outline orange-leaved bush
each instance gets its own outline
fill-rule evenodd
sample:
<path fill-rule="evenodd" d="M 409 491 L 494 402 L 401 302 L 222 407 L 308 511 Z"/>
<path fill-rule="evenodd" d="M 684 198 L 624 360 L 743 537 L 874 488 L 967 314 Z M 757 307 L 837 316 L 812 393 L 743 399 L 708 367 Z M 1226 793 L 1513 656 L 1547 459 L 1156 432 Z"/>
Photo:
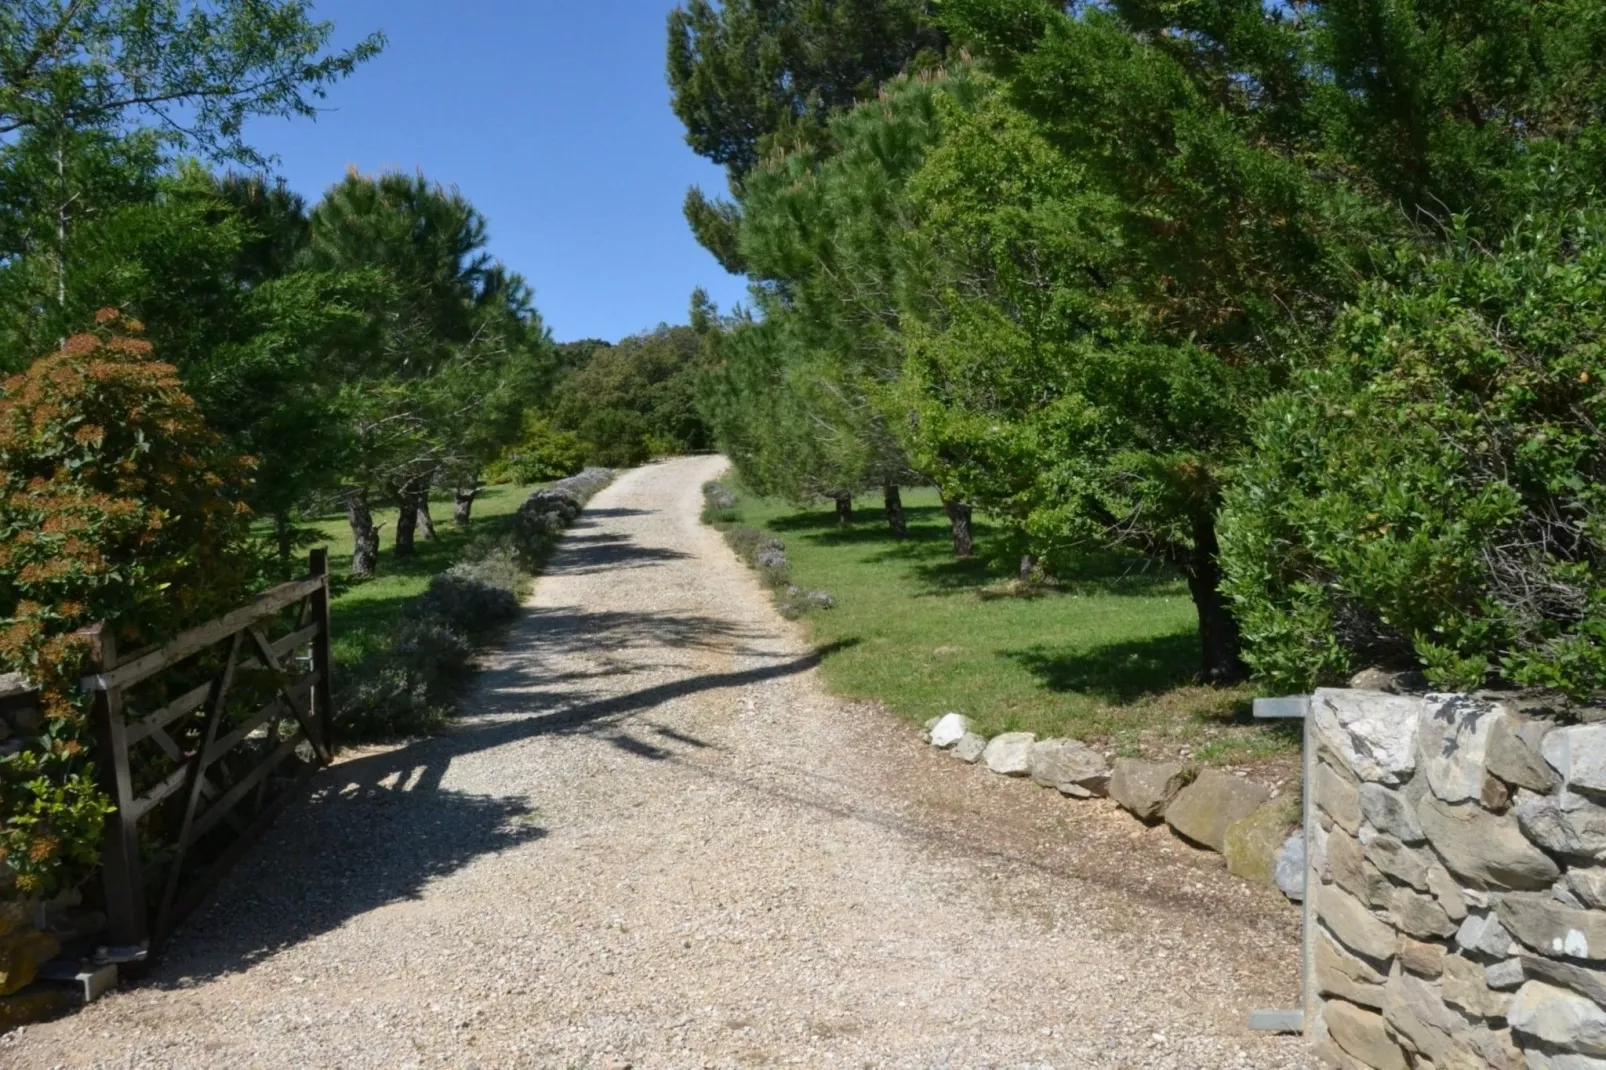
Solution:
<path fill-rule="evenodd" d="M 95 786 L 86 700 L 77 686 L 89 648 L 82 629 L 104 621 L 124 649 L 156 642 L 241 602 L 256 572 L 247 511 L 241 499 L 250 461 L 228 455 L 170 365 L 156 361 L 138 323 L 103 309 L 93 332 L 79 334 L 0 385 L 0 672 L 18 671 L 38 688 L 41 724 L 0 761 L 0 895 L 27 897 L 48 892 L 94 867 L 107 801 Z"/>

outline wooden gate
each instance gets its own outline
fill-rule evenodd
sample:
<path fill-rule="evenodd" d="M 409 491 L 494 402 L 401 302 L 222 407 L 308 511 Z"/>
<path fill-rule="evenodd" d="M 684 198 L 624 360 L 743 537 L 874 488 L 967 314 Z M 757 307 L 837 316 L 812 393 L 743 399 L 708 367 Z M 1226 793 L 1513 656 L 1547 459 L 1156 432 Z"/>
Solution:
<path fill-rule="evenodd" d="M 319 548 L 311 553 L 309 575 L 266 592 L 254 602 L 182 634 L 158 648 L 119 658 L 113 633 L 103 624 L 92 631 L 91 665 L 82 687 L 92 695 L 101 782 L 117 810 L 108 819 L 101 862 L 112 956 L 131 961 L 160 946 L 246 848 L 264 830 L 310 774 L 331 760 L 334 742 L 330 662 L 328 551 Z"/>

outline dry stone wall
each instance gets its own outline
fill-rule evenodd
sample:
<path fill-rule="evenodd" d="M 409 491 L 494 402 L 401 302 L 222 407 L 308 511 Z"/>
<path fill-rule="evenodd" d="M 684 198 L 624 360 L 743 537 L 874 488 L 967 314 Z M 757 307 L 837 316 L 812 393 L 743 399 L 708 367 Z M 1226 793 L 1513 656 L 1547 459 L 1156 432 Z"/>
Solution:
<path fill-rule="evenodd" d="M 1568 723 L 1524 713 L 1484 698 L 1464 695 L 1405 696 L 1353 690 L 1320 690 L 1312 698 L 1308 887 L 1309 1032 L 1323 1060 L 1345 1070 L 1475 1070 L 1606 1070 L 1606 723 Z"/>

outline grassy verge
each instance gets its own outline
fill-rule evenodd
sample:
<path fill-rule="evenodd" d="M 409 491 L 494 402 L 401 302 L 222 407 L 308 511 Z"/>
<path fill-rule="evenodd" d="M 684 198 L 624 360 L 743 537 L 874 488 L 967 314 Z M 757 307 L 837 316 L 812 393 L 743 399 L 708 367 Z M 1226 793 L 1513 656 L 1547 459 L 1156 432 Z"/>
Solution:
<path fill-rule="evenodd" d="M 947 522 L 934 491 L 904 493 L 909 535 L 894 539 L 877 509 L 861 508 L 852 527 L 838 527 L 832 509 L 800 510 L 789 503 L 740 495 L 734 507 L 708 514 L 720 526 L 751 526 L 784 542 L 791 585 L 830 593 L 836 607 L 805 614 L 810 639 L 825 651 L 821 668 L 828 687 L 847 697 L 877 700 L 916 724 L 952 709 L 964 713 L 987 735 L 1016 730 L 1076 738 L 1132 756 L 1180 758 L 1211 765 L 1285 765 L 1298 754 L 1298 732 L 1249 719 L 1251 688 L 1208 688 L 1191 682 L 1199 664 L 1195 613 L 1183 581 L 1130 559 L 1091 556 L 1080 573 L 1031 587 L 1017 583 L 1007 563 L 952 559 Z M 983 516 L 977 519 L 978 546 L 984 550 L 991 532 Z"/>
<path fill-rule="evenodd" d="M 306 525 L 321 531 L 329 550 L 337 594 L 331 603 L 332 652 L 337 668 L 348 668 L 383 649 L 391 639 L 407 602 L 427 591 L 432 578 L 457 562 L 471 542 L 500 539 L 511 536 L 513 515 L 533 488 L 503 485 L 485 488 L 475 501 L 472 523 L 465 529 L 456 529 L 450 524 L 451 502 L 449 498 L 433 502 L 432 511 L 436 519 L 437 539 L 427 541 L 420 532 L 416 540 L 416 554 L 410 559 L 395 558 L 388 536 L 395 531 L 396 508 L 375 509 L 374 517 L 383 538 L 378 574 L 372 579 L 354 584 L 346 580 L 353 550 L 351 531 L 343 514 L 320 517 Z"/>

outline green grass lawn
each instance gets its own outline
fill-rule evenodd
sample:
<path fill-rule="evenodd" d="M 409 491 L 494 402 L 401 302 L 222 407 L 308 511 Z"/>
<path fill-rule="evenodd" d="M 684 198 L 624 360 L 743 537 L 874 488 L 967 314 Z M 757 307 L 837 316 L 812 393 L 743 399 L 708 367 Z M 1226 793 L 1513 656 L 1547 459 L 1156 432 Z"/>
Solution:
<path fill-rule="evenodd" d="M 758 526 L 784 540 L 796 585 L 833 594 L 837 608 L 812 612 L 805 619 L 812 640 L 823 651 L 822 670 L 828 686 L 841 695 L 879 701 L 916 723 L 953 709 L 967 715 L 985 735 L 1024 729 L 1042 737 L 1071 736 L 1130 755 L 1182 757 L 1209 764 L 1283 764 L 1298 751 L 1298 734 L 1249 720 L 1251 688 L 1211 689 L 1193 684 L 1199 661 L 1195 613 L 1183 581 L 1132 559 L 1090 558 L 1080 575 L 1061 577 L 1049 585 L 1022 588 L 1008 562 L 986 563 L 989 526 L 978 516 L 976 560 L 954 560 L 947 523 L 934 491 L 905 491 L 909 538 L 893 539 L 876 502 L 862 502 L 854 526 L 839 528 L 830 507 L 801 511 L 794 505 L 742 495 L 737 522 Z"/>
<path fill-rule="evenodd" d="M 512 516 L 531 488 L 502 485 L 485 488 L 476 499 L 469 527 L 459 530 L 450 525 L 451 497 L 439 499 L 432 504 L 438 538 L 426 541 L 421 530 L 416 539 L 416 554 L 410 559 L 397 559 L 392 552 L 396 508 L 375 509 L 374 518 L 381 531 L 381 550 L 377 574 L 371 579 L 353 584 L 347 577 L 354 545 L 344 513 L 316 518 L 306 525 L 322 532 L 329 550 L 336 594 L 331 605 L 332 653 L 337 666 L 348 666 L 384 648 L 405 603 L 427 589 L 431 577 L 450 567 L 470 542 L 482 538 L 496 538 L 511 531 Z"/>

